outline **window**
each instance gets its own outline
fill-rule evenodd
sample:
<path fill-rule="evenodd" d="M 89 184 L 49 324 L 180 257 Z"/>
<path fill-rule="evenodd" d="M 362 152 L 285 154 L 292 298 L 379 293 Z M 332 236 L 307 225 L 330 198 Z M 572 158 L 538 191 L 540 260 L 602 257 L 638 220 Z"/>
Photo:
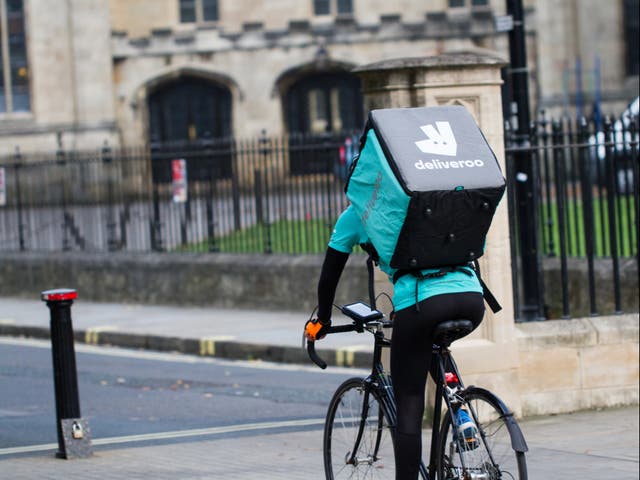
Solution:
<path fill-rule="evenodd" d="M 26 48 L 26 41 L 24 23 L 24 9 L 22 0 L 0 0 L 0 112 L 5 113 L 30 111 L 29 76 Z"/>
<path fill-rule="evenodd" d="M 317 15 L 328 15 L 330 12 L 330 0 L 314 0 L 314 14 Z"/>
<path fill-rule="evenodd" d="M 358 77 L 348 72 L 337 71 L 314 74 L 303 77 L 294 83 L 286 94 L 284 100 L 288 130 L 291 135 L 289 140 L 290 172 L 294 175 L 336 172 L 345 175 L 344 166 L 336 163 L 339 158 L 339 146 L 344 144 L 344 139 L 361 130 L 363 123 L 363 103 L 360 91 L 360 81 Z M 323 147 L 311 153 L 308 147 L 309 142 L 321 143 Z"/>
<path fill-rule="evenodd" d="M 304 78 L 295 83 L 290 89 L 286 97 L 286 103 L 289 132 L 294 133 L 305 133 L 318 134 L 335 133 L 347 130 L 359 129 L 362 125 L 362 98 L 360 92 L 360 83 L 358 77 L 347 73 L 340 73 L 336 72 L 312 75 Z"/>
<path fill-rule="evenodd" d="M 314 0 L 314 14 L 317 15 L 342 14 L 349 14 L 353 13 L 352 0 Z"/>
<path fill-rule="evenodd" d="M 218 4 L 218 0 L 180 0 L 180 22 L 184 23 L 205 22 L 210 22 L 219 20 Z"/>
<path fill-rule="evenodd" d="M 345 14 L 352 13 L 353 11 L 352 4 L 352 0 L 337 0 L 337 10 L 338 14 Z"/>
<path fill-rule="evenodd" d="M 449 0 L 449 7 L 451 8 L 464 7 L 465 5 L 465 0 Z"/>

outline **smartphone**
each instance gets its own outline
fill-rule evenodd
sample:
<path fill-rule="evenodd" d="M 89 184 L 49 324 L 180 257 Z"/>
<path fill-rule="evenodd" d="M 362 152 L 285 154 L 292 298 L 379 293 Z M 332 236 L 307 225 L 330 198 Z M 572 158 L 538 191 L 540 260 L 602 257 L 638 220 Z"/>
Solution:
<path fill-rule="evenodd" d="M 346 305 L 341 307 L 341 311 L 346 315 L 355 320 L 363 322 L 366 322 L 383 318 L 383 313 L 377 310 L 372 310 L 369 305 L 362 302 L 358 302 Z"/>

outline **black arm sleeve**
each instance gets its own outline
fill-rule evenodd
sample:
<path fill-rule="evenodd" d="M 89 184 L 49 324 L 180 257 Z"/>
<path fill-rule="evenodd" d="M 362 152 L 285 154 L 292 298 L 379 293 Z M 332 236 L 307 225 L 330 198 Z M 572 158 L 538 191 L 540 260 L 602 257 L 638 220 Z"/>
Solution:
<path fill-rule="evenodd" d="M 318 319 L 323 322 L 330 320 L 332 307 L 338 283 L 347 261 L 349 257 L 349 253 L 340 252 L 328 246 L 326 253 L 321 272 L 318 284 Z"/>

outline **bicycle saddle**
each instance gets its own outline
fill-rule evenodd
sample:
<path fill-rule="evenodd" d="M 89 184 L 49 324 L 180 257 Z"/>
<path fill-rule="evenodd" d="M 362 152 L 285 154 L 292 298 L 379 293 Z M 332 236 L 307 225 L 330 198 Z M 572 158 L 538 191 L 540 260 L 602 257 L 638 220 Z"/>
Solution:
<path fill-rule="evenodd" d="M 473 323 L 469 320 L 452 320 L 448 321 L 442 322 L 436 326 L 434 333 L 434 343 L 442 347 L 448 347 L 452 342 L 469 334 L 473 329 Z"/>

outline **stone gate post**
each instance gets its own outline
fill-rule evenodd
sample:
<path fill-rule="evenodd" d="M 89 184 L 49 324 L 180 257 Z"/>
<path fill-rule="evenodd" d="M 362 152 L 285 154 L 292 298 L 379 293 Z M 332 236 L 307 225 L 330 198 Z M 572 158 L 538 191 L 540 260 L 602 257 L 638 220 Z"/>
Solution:
<path fill-rule="evenodd" d="M 504 175 L 506 171 L 505 164 L 501 91 L 501 69 L 506 63 L 497 57 L 479 53 L 457 52 L 428 57 L 392 59 L 360 67 L 355 70 L 361 77 L 366 115 L 371 109 L 388 108 L 454 105 L 462 105 L 472 114 L 497 157 Z M 503 307 L 502 311 L 495 315 L 488 309 L 483 323 L 474 334 L 454 344 L 453 348 L 467 384 L 482 385 L 496 392 L 516 413 L 520 413 L 517 374 L 519 364 L 517 342 L 515 337 L 509 232 L 506 193 L 496 212 L 487 240 L 486 254 L 479 260 L 483 278 Z M 378 291 L 392 288 L 382 273 L 376 280 L 376 287 Z"/>

